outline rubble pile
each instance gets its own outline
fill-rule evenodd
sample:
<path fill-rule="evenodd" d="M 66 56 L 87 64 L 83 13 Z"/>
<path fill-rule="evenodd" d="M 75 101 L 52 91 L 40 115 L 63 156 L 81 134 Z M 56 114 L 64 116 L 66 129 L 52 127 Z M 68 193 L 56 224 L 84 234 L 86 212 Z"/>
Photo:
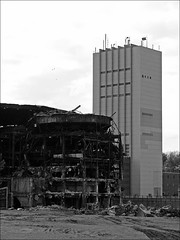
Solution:
<path fill-rule="evenodd" d="M 16 210 L 23 210 L 34 211 L 45 210 L 66 211 L 71 212 L 74 214 L 81 215 L 79 214 L 94 215 L 92 214 L 115 216 L 127 216 L 148 217 L 164 217 L 162 216 L 169 217 L 180 217 L 180 209 L 176 209 L 169 205 L 161 207 L 162 208 L 149 207 L 147 208 L 142 204 L 137 205 L 132 203 L 133 202 L 129 201 L 125 204 L 117 205 L 112 206 L 108 208 L 104 209 L 99 208 L 98 204 L 93 203 L 91 204 L 87 204 L 86 208 L 77 209 L 73 207 L 67 208 L 60 205 L 56 205 L 56 204 L 49 206 L 40 206 L 32 207 L 28 209 L 19 208 Z M 14 210 L 14 208 L 9 208 L 9 210 Z"/>
<path fill-rule="evenodd" d="M 162 208 L 149 207 L 147 208 L 142 204 L 137 205 L 132 203 L 133 202 L 129 201 L 125 204 L 117 205 L 115 205 L 101 212 L 98 213 L 103 215 L 120 216 L 128 216 L 147 217 L 155 217 L 153 216 L 160 217 L 164 217 L 162 216 L 171 217 L 180 217 L 180 209 L 176 209 L 169 205 L 161 207 Z"/>

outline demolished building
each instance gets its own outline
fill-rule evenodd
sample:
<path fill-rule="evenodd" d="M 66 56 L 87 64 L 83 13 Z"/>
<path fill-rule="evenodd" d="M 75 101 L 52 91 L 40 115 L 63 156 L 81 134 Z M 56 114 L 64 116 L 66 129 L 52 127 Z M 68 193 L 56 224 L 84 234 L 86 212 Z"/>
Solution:
<path fill-rule="evenodd" d="M 123 154 L 123 150 L 121 142 L 121 133 L 114 135 L 114 128 L 112 118 L 105 116 L 90 114 L 80 114 L 73 111 L 67 111 L 41 106 L 9 104 L 0 104 L 0 143 L 1 169 L 0 188 L 4 187 L 8 189 L 9 201 L 12 205 L 16 201 L 20 206 L 25 207 L 35 206 L 39 204 L 44 205 L 58 204 L 67 207 L 71 207 L 80 208 L 85 207 L 89 204 L 95 204 L 101 207 L 106 207 L 117 204 L 121 201 L 121 189 Z"/>

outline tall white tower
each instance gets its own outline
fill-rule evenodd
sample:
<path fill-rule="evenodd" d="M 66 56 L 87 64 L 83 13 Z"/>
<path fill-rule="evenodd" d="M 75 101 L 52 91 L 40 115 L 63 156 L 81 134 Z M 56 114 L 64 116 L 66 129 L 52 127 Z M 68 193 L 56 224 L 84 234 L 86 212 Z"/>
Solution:
<path fill-rule="evenodd" d="M 122 140 L 126 154 L 130 156 L 131 160 L 131 180 L 130 189 L 131 195 L 141 195 L 146 196 L 150 194 L 154 196 L 162 195 L 162 52 L 142 46 L 133 45 L 129 42 L 122 47 L 114 47 L 102 49 L 93 54 L 93 113 L 102 115 L 111 116 L 121 132 L 122 136 Z"/>

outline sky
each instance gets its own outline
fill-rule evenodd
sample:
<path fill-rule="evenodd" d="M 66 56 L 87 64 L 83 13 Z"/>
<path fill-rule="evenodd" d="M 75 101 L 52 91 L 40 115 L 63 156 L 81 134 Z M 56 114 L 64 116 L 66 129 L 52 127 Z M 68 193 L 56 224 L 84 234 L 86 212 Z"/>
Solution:
<path fill-rule="evenodd" d="M 179 1 L 1 1 L 1 103 L 29 104 L 42 105 L 68 110 L 71 110 L 81 104 L 79 111 L 83 113 L 92 113 L 92 91 L 93 71 L 92 62 L 95 49 L 103 48 L 103 41 L 106 33 L 109 45 L 113 44 L 124 46 L 126 36 L 131 38 L 131 43 L 140 45 L 142 37 L 148 37 L 148 47 L 152 47 L 153 43 L 155 49 L 162 51 L 162 86 L 163 118 L 163 152 L 175 151 L 179 150 Z"/>

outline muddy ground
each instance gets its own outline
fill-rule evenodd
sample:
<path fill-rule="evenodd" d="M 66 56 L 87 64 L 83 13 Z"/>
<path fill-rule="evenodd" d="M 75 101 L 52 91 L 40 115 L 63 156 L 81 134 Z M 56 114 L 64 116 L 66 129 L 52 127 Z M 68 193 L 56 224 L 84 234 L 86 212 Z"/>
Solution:
<path fill-rule="evenodd" d="M 6 239 L 50 239 L 91 239 L 97 240 L 116 239 L 158 239 L 163 240 L 167 239 L 178 240 L 180 239 L 180 218 L 174 217 L 146 217 L 124 216 L 95 215 L 79 214 L 74 214 L 74 211 L 70 210 L 65 210 L 42 208 L 43 209 L 17 210 L 1 210 L 1 240 Z"/>

